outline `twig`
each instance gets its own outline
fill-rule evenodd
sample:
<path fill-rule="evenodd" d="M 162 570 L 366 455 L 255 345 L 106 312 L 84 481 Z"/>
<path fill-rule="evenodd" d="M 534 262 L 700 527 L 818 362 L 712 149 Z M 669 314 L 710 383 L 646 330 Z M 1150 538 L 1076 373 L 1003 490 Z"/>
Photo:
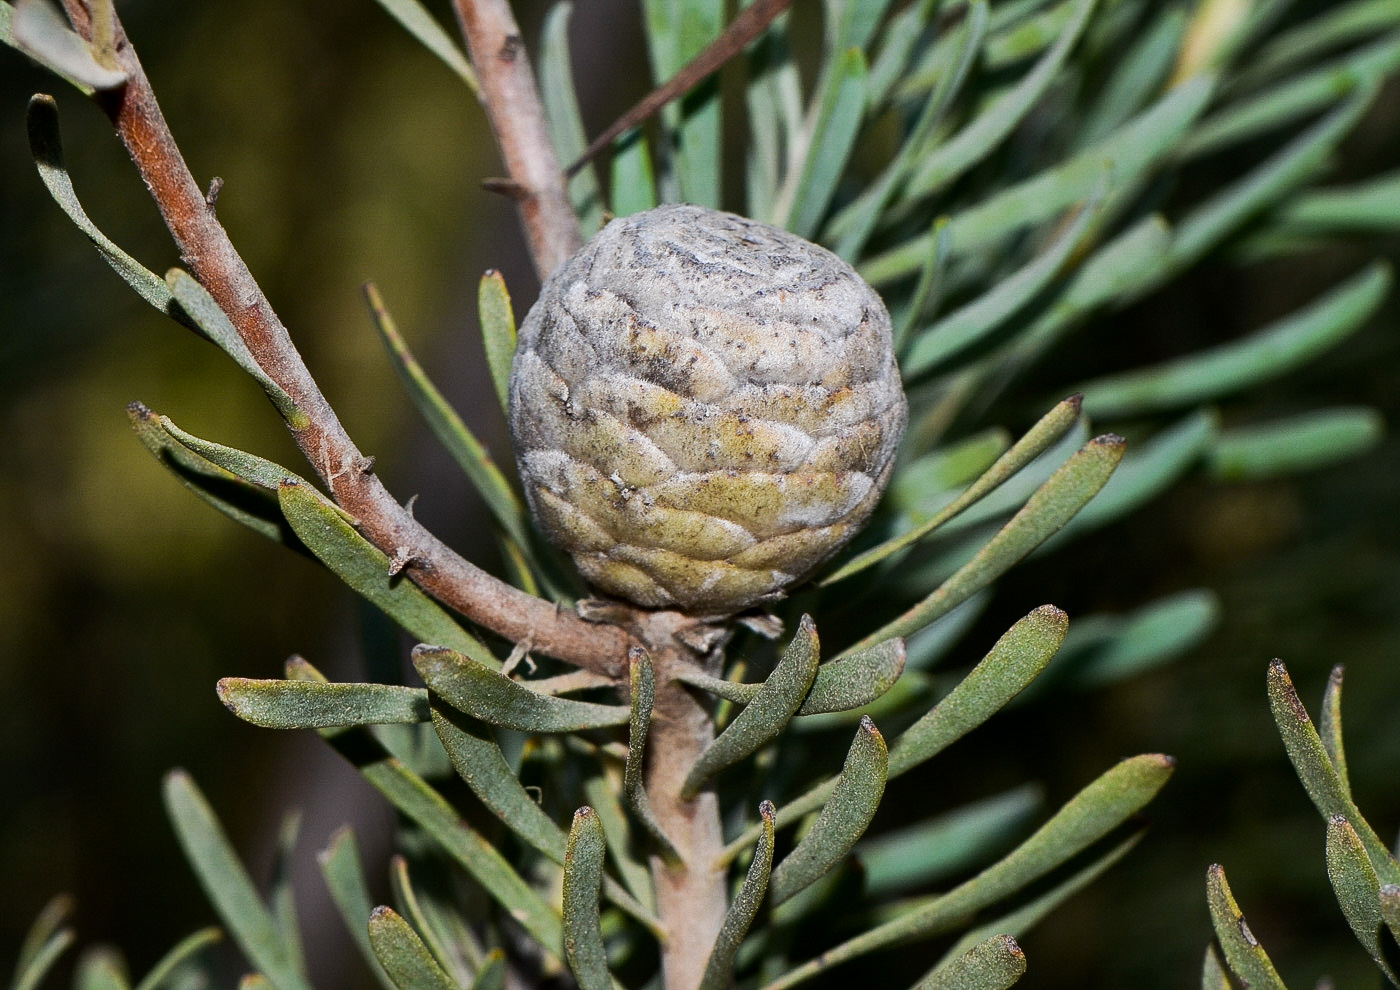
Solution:
<path fill-rule="evenodd" d="M 621 134 L 643 122 L 673 100 L 683 95 L 722 66 L 762 33 L 775 18 L 791 4 L 794 0 L 756 0 L 753 4 L 743 10 L 718 37 L 666 82 L 645 96 L 599 135 L 565 171 L 566 176 L 573 177 L 593 158 Z"/>
<path fill-rule="evenodd" d="M 513 187 L 512 196 L 519 206 L 536 272 L 542 281 L 582 245 L 579 223 L 568 197 L 565 180 L 550 140 L 533 72 L 516 21 L 506 0 L 454 0 L 454 5 L 481 88 L 481 94 Z"/>
<path fill-rule="evenodd" d="M 115 26 L 116 59 L 129 78 L 125 86 L 98 97 L 154 199 L 187 267 L 230 318 L 261 368 L 290 395 L 306 420 L 289 427 L 297 444 L 340 505 L 353 516 L 362 535 L 391 558 L 400 547 L 411 549 L 412 560 L 404 569 L 421 588 L 471 620 L 515 642 L 531 640 L 536 651 L 611 676 L 622 670 L 630 638 L 615 626 L 585 623 L 574 614 L 509 586 L 459 556 L 419 524 L 399 505 L 372 471 L 362 469 L 369 461 L 353 443 L 306 367 L 287 332 L 234 247 L 186 165 L 164 119 L 139 60 L 119 22 Z M 64 0 L 75 29 L 89 38 L 94 25 L 84 0 Z"/>

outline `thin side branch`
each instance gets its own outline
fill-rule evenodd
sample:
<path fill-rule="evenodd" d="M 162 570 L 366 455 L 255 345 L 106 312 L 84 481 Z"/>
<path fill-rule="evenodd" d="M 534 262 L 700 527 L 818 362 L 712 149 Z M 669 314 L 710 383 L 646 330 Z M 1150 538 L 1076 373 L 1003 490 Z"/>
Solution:
<path fill-rule="evenodd" d="M 568 196 L 565 179 L 549 138 L 543 108 L 521 34 L 507 0 L 454 0 L 454 7 L 480 82 L 482 97 L 512 184 L 511 192 L 519 206 L 536 272 L 542 281 L 582 246 L 580 227 Z"/>
<path fill-rule="evenodd" d="M 671 79 L 646 95 L 599 135 L 566 170 L 566 175 L 572 177 L 622 133 L 642 123 L 669 103 L 685 94 L 739 53 L 765 30 L 779 14 L 792 4 L 792 0 L 756 0 L 735 17 L 724 32 L 677 72 Z"/>
<path fill-rule="evenodd" d="M 356 518 L 358 530 L 391 559 L 399 548 L 408 548 L 413 559 L 403 570 L 424 590 L 473 621 L 514 642 L 529 641 L 534 650 L 599 673 L 615 675 L 623 670 L 630 637 L 615 626 L 585 623 L 572 611 L 561 609 L 507 585 L 462 558 L 415 521 L 372 472 L 372 462 L 357 449 L 313 379 L 283 326 L 217 219 L 211 204 L 189 171 L 163 117 L 145 73 L 120 24 L 116 24 L 116 57 L 129 80 L 123 88 L 98 95 L 178 246 L 186 266 L 230 318 L 262 369 L 291 396 L 306 418 L 289 426 L 296 442 L 338 503 Z M 93 20 L 83 0 L 64 0 L 76 30 L 91 38 Z"/>

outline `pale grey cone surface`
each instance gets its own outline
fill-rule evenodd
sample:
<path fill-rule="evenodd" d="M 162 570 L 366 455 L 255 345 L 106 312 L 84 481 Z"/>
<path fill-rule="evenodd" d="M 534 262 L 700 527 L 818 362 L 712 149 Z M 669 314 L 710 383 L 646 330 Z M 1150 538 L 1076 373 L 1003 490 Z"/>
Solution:
<path fill-rule="evenodd" d="M 848 540 L 867 519 L 886 483 L 908 413 L 892 349 L 889 317 L 877 294 L 837 256 L 792 234 L 731 214 L 692 206 L 670 205 L 613 221 L 551 276 L 521 327 L 510 387 L 510 421 L 519 471 L 533 516 L 597 590 L 649 607 L 677 607 L 698 615 L 726 615 L 775 599 Z"/>

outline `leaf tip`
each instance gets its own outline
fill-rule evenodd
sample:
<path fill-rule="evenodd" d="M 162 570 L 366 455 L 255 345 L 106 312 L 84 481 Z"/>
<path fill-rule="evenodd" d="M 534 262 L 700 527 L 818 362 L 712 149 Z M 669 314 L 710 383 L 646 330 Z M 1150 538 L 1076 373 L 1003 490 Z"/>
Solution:
<path fill-rule="evenodd" d="M 1085 395 L 1081 392 L 1076 392 L 1063 400 L 1063 404 L 1070 406 L 1076 413 L 1081 413 Z"/>
<path fill-rule="evenodd" d="M 774 819 L 776 815 L 776 808 L 772 801 L 765 799 L 760 802 L 758 810 L 761 817 L 765 823 L 771 823 Z"/>

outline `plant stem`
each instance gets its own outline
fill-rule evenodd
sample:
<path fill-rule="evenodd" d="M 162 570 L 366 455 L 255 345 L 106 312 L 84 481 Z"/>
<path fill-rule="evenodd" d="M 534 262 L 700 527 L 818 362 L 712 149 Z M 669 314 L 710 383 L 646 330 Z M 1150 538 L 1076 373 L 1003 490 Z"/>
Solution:
<path fill-rule="evenodd" d="M 677 680 L 674 673 L 681 666 L 696 666 L 716 676 L 722 667 L 722 641 L 703 654 L 684 644 L 675 634 L 695 621 L 678 612 L 640 613 L 637 631 L 651 655 L 656 678 L 655 699 L 647 749 L 646 785 L 649 802 L 656 819 L 682 858 L 681 866 L 669 867 L 660 856 L 653 856 L 651 866 L 658 915 L 666 936 L 661 949 L 665 990 L 696 990 L 727 911 L 726 872 L 719 859 L 724 846 L 717 796 L 710 788 L 688 801 L 680 797 L 680 788 L 696 758 L 715 738 L 711 710 Z"/>
<path fill-rule="evenodd" d="M 129 79 L 123 87 L 97 95 L 162 215 L 190 271 L 226 313 L 262 369 L 292 397 L 305 419 L 288 424 L 296 442 L 338 503 L 352 515 L 361 534 L 389 557 L 409 556 L 405 572 L 424 590 L 471 620 L 514 642 L 529 642 L 533 650 L 612 677 L 622 671 L 630 638 L 615 626 L 585 623 L 574 613 L 517 590 L 471 564 L 427 531 L 395 500 L 372 470 L 373 462 L 358 450 L 309 372 L 287 332 L 232 243 L 182 158 L 134 49 L 119 21 L 114 23 L 116 60 Z M 90 39 L 94 28 L 89 5 L 82 0 L 64 0 L 74 28 Z"/>
<path fill-rule="evenodd" d="M 517 23 L 507 0 L 454 0 L 454 7 L 480 82 L 482 98 L 512 183 L 511 194 L 517 200 L 537 274 L 542 281 L 583 245 L 579 225 L 568 196 L 565 180 L 550 140 L 535 80 Z"/>

